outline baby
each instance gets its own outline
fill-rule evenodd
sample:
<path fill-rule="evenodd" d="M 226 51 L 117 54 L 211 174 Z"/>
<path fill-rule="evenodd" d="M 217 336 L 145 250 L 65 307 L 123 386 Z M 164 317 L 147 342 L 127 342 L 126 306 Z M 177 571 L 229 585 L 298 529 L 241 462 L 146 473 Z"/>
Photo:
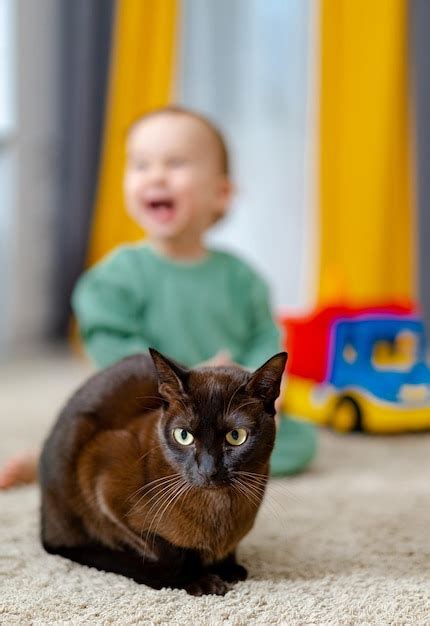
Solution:
<path fill-rule="evenodd" d="M 242 260 L 232 254 L 206 247 L 204 237 L 209 228 L 228 212 L 233 192 L 227 148 L 221 133 L 204 117 L 181 107 L 167 107 L 143 116 L 133 124 L 127 135 L 124 191 L 128 214 L 141 228 L 147 239 L 141 243 L 121 246 L 82 276 L 75 289 L 72 302 L 85 349 L 98 367 L 105 367 L 124 357 L 153 347 L 190 367 L 206 363 L 221 365 L 235 363 L 254 370 L 281 349 L 280 334 L 271 314 L 267 286 L 259 275 Z M 289 419 L 280 422 L 272 463 L 272 472 L 278 475 L 293 473 L 304 469 L 315 454 L 315 432 L 311 426 Z M 29 456 L 11 460 L 0 476 L 0 487 L 30 480 Z"/>

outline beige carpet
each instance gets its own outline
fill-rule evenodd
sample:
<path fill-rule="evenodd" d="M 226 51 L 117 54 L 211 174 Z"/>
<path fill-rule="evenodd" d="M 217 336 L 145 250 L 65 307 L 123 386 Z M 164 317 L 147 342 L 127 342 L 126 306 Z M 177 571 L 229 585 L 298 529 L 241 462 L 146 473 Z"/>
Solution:
<path fill-rule="evenodd" d="M 249 568 L 250 580 L 239 584 L 224 597 L 192 598 L 184 592 L 172 590 L 155 591 L 113 574 L 105 574 L 44 553 L 38 541 L 38 492 L 35 486 L 0 494 L 0 624 L 217 624 L 234 625 L 267 624 L 430 624 L 430 435 L 391 438 L 343 437 L 322 433 L 320 454 L 311 471 L 302 476 L 273 482 L 255 528 L 240 546 L 240 560 Z M 13 451 L 40 440 L 58 408 L 68 394 L 89 372 L 89 367 L 58 354 L 5 365 L 0 370 L 0 460 Z"/>

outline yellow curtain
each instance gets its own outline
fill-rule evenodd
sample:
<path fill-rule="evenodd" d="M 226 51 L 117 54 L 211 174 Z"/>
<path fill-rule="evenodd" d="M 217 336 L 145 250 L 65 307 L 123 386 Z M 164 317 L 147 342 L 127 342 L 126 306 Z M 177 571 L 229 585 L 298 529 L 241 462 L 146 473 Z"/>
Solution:
<path fill-rule="evenodd" d="M 125 213 L 122 189 L 122 180 L 124 165 L 124 146 L 125 132 L 130 123 L 141 114 L 155 107 L 164 105 L 169 101 L 173 79 L 175 32 L 177 20 L 177 0 L 118 0 L 115 21 L 114 45 L 111 63 L 109 89 L 100 172 L 88 259 L 90 266 L 118 243 L 142 239 L 142 232 Z"/>
<path fill-rule="evenodd" d="M 343 299 L 356 305 L 396 298 L 413 298 L 415 294 L 413 249 L 414 217 L 411 194 L 410 139 L 408 111 L 407 41 L 407 0 L 322 0 L 322 47 L 319 173 L 320 195 L 320 258 L 319 301 L 325 304 Z"/>

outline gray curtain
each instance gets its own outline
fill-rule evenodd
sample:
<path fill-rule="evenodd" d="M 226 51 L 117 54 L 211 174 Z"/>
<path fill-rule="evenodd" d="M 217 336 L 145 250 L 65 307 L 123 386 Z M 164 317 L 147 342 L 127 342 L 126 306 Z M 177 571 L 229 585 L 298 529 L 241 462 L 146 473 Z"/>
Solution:
<path fill-rule="evenodd" d="M 430 284 L 429 279 L 430 257 L 430 0 L 412 0 L 410 4 L 411 18 L 411 45 L 412 75 L 415 112 L 417 159 L 418 224 L 417 238 L 419 249 L 418 261 L 419 277 L 419 297 L 423 312 L 428 337 L 430 337 Z"/>
<path fill-rule="evenodd" d="M 62 51 L 60 85 L 61 92 L 62 136 L 60 140 L 60 165 L 61 175 L 56 225 L 57 237 L 57 258 L 54 269 L 55 298 L 54 335 L 60 337 L 66 335 L 70 318 L 70 296 L 77 278 L 84 267 L 92 215 L 101 144 L 108 76 L 115 0 L 61 0 L 61 15 Z"/>

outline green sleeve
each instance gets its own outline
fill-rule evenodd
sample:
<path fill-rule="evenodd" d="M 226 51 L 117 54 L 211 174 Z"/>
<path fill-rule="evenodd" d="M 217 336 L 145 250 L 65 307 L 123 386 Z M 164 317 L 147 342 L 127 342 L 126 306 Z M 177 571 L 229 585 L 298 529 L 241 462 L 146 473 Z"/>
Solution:
<path fill-rule="evenodd" d="M 257 274 L 251 273 L 250 283 L 247 287 L 249 298 L 250 315 L 249 322 L 249 335 L 247 345 L 241 360 L 244 366 L 254 369 L 260 366 L 272 356 L 281 350 L 281 343 L 280 332 L 272 316 L 269 300 L 269 292 L 266 284 Z"/>
<path fill-rule="evenodd" d="M 79 279 L 72 296 L 72 306 L 77 319 L 80 335 L 86 351 L 98 367 L 105 367 L 127 356 L 147 350 L 149 346 L 142 335 L 139 323 L 139 313 L 143 307 L 142 297 L 133 280 L 135 272 L 128 254 L 120 251 L 112 254 L 106 259 L 88 271 Z"/>

